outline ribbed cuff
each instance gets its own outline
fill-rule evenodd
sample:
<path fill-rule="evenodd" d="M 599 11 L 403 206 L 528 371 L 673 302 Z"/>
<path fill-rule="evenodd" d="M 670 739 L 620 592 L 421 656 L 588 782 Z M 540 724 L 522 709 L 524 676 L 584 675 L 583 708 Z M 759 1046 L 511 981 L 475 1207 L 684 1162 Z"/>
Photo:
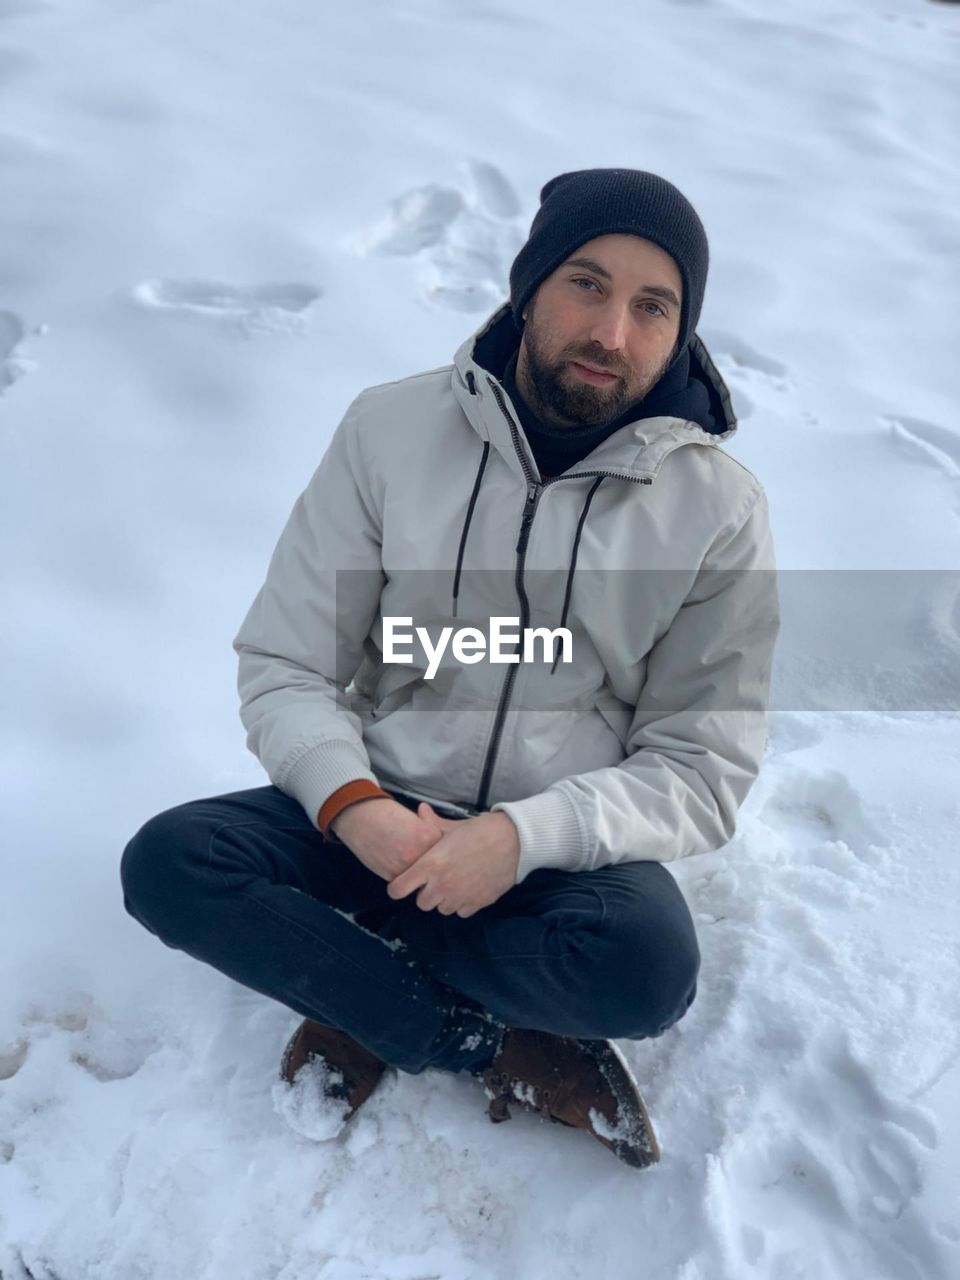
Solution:
<path fill-rule="evenodd" d="M 378 781 L 371 769 L 365 753 L 358 750 L 351 742 L 344 740 L 332 740 L 317 745 L 300 757 L 279 786 L 300 802 L 315 827 L 319 830 L 318 818 L 321 809 L 334 792 L 350 783 L 363 779 L 378 787 Z"/>
<path fill-rule="evenodd" d="M 336 817 L 346 808 L 358 801 L 371 798 L 391 798 L 389 793 L 367 779 L 354 779 L 331 794 L 321 807 L 316 821 L 324 838 L 328 838 L 329 828 Z"/>
<path fill-rule="evenodd" d="M 559 790 L 548 789 L 543 792 L 519 801 L 499 802 L 491 806 L 491 811 L 505 811 L 517 828 L 521 847 L 516 883 L 520 883 L 530 872 L 541 867 L 575 870 L 585 869 L 590 859 L 590 843 L 588 834 L 572 801 Z"/>

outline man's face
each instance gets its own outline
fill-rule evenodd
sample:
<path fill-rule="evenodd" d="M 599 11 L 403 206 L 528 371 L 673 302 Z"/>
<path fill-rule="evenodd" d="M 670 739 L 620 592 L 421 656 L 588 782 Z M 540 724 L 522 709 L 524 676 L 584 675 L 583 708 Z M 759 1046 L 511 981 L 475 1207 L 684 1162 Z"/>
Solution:
<path fill-rule="evenodd" d="M 648 240 L 625 234 L 599 236 L 577 248 L 565 262 L 543 281 L 525 309 L 525 322 L 517 363 L 517 385 L 532 409 L 545 421 L 556 426 L 578 427 L 602 425 L 621 415 L 646 395 L 670 365 L 679 333 L 682 280 L 676 262 L 667 252 Z"/>

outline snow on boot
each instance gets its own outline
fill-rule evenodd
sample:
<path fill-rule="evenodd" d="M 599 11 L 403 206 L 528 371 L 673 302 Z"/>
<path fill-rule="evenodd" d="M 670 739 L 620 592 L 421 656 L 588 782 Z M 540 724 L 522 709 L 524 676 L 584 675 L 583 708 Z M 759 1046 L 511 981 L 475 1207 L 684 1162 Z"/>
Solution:
<path fill-rule="evenodd" d="M 659 1146 L 636 1082 L 621 1052 L 609 1041 L 558 1036 L 543 1031 L 509 1028 L 491 1064 L 482 1074 L 487 1097 L 491 1099 L 487 1114 L 494 1123 L 510 1119 L 509 1102 L 552 1121 L 584 1129 L 627 1164 L 640 1169 L 660 1160 Z"/>
<path fill-rule="evenodd" d="M 322 1139 L 334 1136 L 375 1090 L 386 1068 L 387 1064 L 346 1033 L 306 1018 L 290 1038 L 283 1052 L 278 1081 L 274 1091 L 275 1104 L 293 1128 L 307 1136 Z M 283 1082 L 293 1087 L 284 1090 Z"/>

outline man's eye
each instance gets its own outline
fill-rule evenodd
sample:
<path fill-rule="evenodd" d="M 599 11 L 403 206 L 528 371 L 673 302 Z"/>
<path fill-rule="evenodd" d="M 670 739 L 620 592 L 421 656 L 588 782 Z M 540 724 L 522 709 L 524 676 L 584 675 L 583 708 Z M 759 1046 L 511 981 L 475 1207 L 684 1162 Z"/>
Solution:
<path fill-rule="evenodd" d="M 578 285 L 581 284 L 588 284 L 593 286 L 595 282 L 586 278 L 578 277 L 580 278 L 574 278 L 573 282 Z"/>
<path fill-rule="evenodd" d="M 644 306 L 653 306 L 660 315 L 666 317 L 666 312 L 659 304 L 649 301 L 642 304 Z"/>

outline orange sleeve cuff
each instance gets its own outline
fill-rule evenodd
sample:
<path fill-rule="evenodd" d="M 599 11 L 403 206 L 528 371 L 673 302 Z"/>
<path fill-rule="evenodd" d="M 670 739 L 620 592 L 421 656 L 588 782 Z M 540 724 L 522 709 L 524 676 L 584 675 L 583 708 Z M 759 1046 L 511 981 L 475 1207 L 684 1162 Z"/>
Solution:
<path fill-rule="evenodd" d="M 318 814 L 318 826 L 324 838 L 328 838 L 329 826 L 344 808 L 355 802 L 363 799 L 381 797 L 390 798 L 389 794 L 376 784 L 366 779 L 359 779 L 341 786 L 331 794 L 321 807 Z"/>

